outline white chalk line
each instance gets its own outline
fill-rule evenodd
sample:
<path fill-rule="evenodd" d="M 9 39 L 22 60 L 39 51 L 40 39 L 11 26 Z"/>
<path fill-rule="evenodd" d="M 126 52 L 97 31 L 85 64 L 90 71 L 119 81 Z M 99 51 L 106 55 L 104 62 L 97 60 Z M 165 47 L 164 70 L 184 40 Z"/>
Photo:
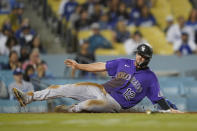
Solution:
<path fill-rule="evenodd" d="M 181 122 L 177 121 L 169 122 L 158 121 L 154 120 L 140 121 L 123 120 L 119 119 L 104 119 L 106 120 L 100 119 L 77 119 L 73 120 L 69 120 L 63 121 L 59 124 L 66 124 L 71 125 L 73 124 L 79 126 L 87 126 L 94 125 L 109 126 L 116 125 L 116 124 L 121 126 L 128 126 L 128 127 L 132 126 L 137 126 L 154 127 L 159 127 L 163 126 L 174 127 L 192 127 L 196 126 L 196 122 Z"/>
<path fill-rule="evenodd" d="M 0 122 L 0 125 L 40 125 L 49 123 L 51 121 L 43 120 L 32 120 L 34 121 L 31 120 L 29 121 L 23 121 L 9 122 Z"/>

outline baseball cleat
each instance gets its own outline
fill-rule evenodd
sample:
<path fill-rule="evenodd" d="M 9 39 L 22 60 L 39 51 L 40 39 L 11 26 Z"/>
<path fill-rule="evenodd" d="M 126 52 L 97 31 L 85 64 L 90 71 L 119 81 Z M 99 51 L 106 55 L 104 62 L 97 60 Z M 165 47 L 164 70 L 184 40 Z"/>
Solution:
<path fill-rule="evenodd" d="M 12 89 L 12 90 L 20 104 L 21 108 L 22 107 L 26 106 L 25 97 L 26 99 L 26 94 L 19 90 L 15 88 Z"/>

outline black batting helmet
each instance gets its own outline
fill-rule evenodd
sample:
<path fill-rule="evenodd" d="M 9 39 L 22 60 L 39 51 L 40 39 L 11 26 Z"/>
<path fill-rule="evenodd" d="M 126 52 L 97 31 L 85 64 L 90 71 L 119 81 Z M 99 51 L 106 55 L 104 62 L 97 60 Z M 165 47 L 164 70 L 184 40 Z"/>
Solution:
<path fill-rule="evenodd" d="M 146 67 L 150 61 L 152 57 L 153 51 L 151 46 L 147 44 L 140 44 L 137 48 L 137 49 L 136 53 L 140 55 L 145 58 L 145 61 L 144 62 L 139 64 L 139 66 L 144 67 Z"/>
<path fill-rule="evenodd" d="M 150 58 L 152 57 L 153 51 L 151 47 L 147 44 L 140 44 L 137 48 L 137 53 L 145 57 Z"/>

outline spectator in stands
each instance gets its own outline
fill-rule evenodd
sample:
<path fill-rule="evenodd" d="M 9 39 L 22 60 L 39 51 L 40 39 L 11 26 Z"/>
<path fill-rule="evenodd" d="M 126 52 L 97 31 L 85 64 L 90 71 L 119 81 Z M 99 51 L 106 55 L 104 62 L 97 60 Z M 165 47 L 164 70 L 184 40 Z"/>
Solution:
<path fill-rule="evenodd" d="M 11 23 L 9 19 L 7 19 L 3 22 L 2 27 L 2 28 L 6 28 L 10 30 L 11 31 L 12 31 L 12 27 Z"/>
<path fill-rule="evenodd" d="M 19 41 L 21 46 L 28 45 L 26 46 L 30 46 L 30 43 L 33 39 L 36 34 L 34 30 L 32 29 L 31 29 L 30 25 L 23 25 L 25 26 L 21 26 L 23 27 L 16 32 L 16 36 Z"/>
<path fill-rule="evenodd" d="M 88 0 L 83 4 L 83 8 L 87 11 L 89 15 L 92 15 L 94 11 L 94 6 L 95 0 Z"/>
<path fill-rule="evenodd" d="M 23 19 L 18 30 L 16 30 L 15 34 L 18 39 L 20 36 L 21 31 L 22 33 L 22 28 L 26 26 L 30 25 L 30 22 L 28 18 L 23 18 Z M 33 30 L 35 32 L 32 28 L 31 30 Z"/>
<path fill-rule="evenodd" d="M 86 40 L 81 40 L 80 43 L 81 43 L 80 48 L 80 50 L 77 54 L 75 58 L 76 61 L 81 64 L 87 64 L 95 62 L 95 55 L 91 53 L 88 52 L 89 44 L 90 43 Z M 94 76 L 93 74 L 85 71 L 80 71 L 79 76 L 80 77 L 84 77 L 82 78 L 87 77 L 85 78 L 90 77 Z M 74 79 L 75 74 L 75 70 L 72 70 L 72 76 Z"/>
<path fill-rule="evenodd" d="M 136 1 L 134 0 L 121 0 L 126 6 L 128 8 L 134 7 L 134 5 Z"/>
<path fill-rule="evenodd" d="M 126 28 L 125 21 L 123 20 L 119 20 L 117 24 L 115 31 L 114 29 L 115 35 L 114 40 L 116 41 L 114 42 L 122 43 L 130 37 L 130 32 L 126 30 Z"/>
<path fill-rule="evenodd" d="M 19 28 L 20 24 L 20 20 L 18 18 L 18 4 L 15 4 L 13 8 L 11 13 L 10 13 L 9 17 L 12 27 L 13 30 L 15 31 Z"/>
<path fill-rule="evenodd" d="M 98 22 L 103 12 L 102 10 L 102 6 L 98 3 L 95 3 L 94 5 L 94 9 L 93 13 L 92 13 L 90 18 L 91 20 L 91 22 L 96 23 L 94 22 Z"/>
<path fill-rule="evenodd" d="M 76 21 L 80 19 L 80 12 L 81 14 L 83 7 L 82 9 L 82 5 L 78 5 L 75 9 L 74 13 L 71 14 L 70 18 L 69 22 L 70 20 L 71 28 L 74 28 L 75 27 L 74 23 L 75 25 Z"/>
<path fill-rule="evenodd" d="M 138 0 L 133 2 L 135 3 L 133 4 L 134 6 L 131 11 L 129 20 L 128 25 L 135 25 L 137 20 L 138 18 L 139 20 L 141 10 L 146 4 L 144 0 Z"/>
<path fill-rule="evenodd" d="M 85 10 L 83 10 L 80 15 L 80 19 L 76 21 L 75 25 L 75 29 L 78 30 L 85 30 L 89 29 L 89 27 L 91 24 L 91 20 L 89 19 L 88 12 Z"/>
<path fill-rule="evenodd" d="M 106 48 L 110 49 L 112 48 L 112 44 L 107 40 L 100 34 L 99 24 L 97 23 L 93 23 L 91 26 L 93 33 L 93 35 L 89 37 L 88 41 L 90 45 L 89 46 L 89 53 L 90 53 L 94 54 L 96 50 L 96 49 L 101 48 Z"/>
<path fill-rule="evenodd" d="M 68 0 L 68 2 L 66 2 L 64 6 L 64 10 L 63 17 L 65 17 L 67 21 L 69 21 L 71 14 L 74 13 L 76 6 L 77 8 L 78 3 L 74 0 Z"/>
<path fill-rule="evenodd" d="M 7 26 L 3 26 L 2 31 L 1 33 L 0 31 L 0 55 L 5 55 L 6 47 L 6 42 L 8 38 L 9 37 L 13 36 L 12 30 L 11 27 Z"/>
<path fill-rule="evenodd" d="M 42 62 L 38 64 L 36 70 L 36 78 L 41 79 L 46 79 L 53 78 L 52 73 L 51 75 L 48 71 L 47 73 L 46 64 L 43 62 Z"/>
<path fill-rule="evenodd" d="M 131 2 L 133 3 L 132 4 L 134 7 L 135 8 L 141 9 L 143 6 L 146 6 L 150 8 L 152 7 L 153 4 L 154 6 L 155 1 L 158 1 L 156 0 L 135 0 Z"/>
<path fill-rule="evenodd" d="M 61 0 L 61 2 L 59 6 L 58 14 L 61 16 L 63 16 L 64 12 L 64 8 L 65 4 L 70 0 Z"/>
<path fill-rule="evenodd" d="M 166 34 L 166 38 L 169 43 L 173 44 L 177 41 L 180 41 L 181 39 L 181 32 L 183 32 L 183 31 L 188 33 L 189 39 L 190 40 L 194 41 L 194 33 L 191 27 L 185 25 L 185 20 L 183 16 L 180 16 L 177 18 L 178 24 L 173 24 L 168 30 Z"/>
<path fill-rule="evenodd" d="M 38 49 L 41 54 L 45 54 L 46 52 L 42 45 L 40 41 L 40 38 L 37 34 L 36 37 L 35 35 L 33 39 L 31 43 L 30 41 L 31 45 L 31 50 L 36 49 L 34 48 Z"/>
<path fill-rule="evenodd" d="M 115 27 L 118 20 L 118 15 L 117 15 L 119 4 L 120 1 L 118 0 L 113 0 L 110 2 L 109 0 L 108 3 L 109 9 L 108 14 L 110 26 L 113 28 Z"/>
<path fill-rule="evenodd" d="M 15 35 L 17 39 L 19 39 L 22 32 L 23 27 L 30 25 L 30 22 L 28 18 L 24 18 L 21 23 L 19 28 L 15 31 Z M 35 33 L 35 31 L 31 29 L 33 33 L 34 31 Z"/>
<path fill-rule="evenodd" d="M 126 3 L 120 2 L 119 8 L 117 13 L 118 19 L 123 19 L 127 22 L 129 19 L 129 14 L 127 10 L 127 8 L 125 4 Z"/>
<path fill-rule="evenodd" d="M 140 31 L 135 31 L 132 37 L 126 41 L 124 43 L 125 50 L 128 55 L 133 55 L 135 52 L 138 46 L 143 43 L 147 43 L 147 42 L 143 37 Z"/>
<path fill-rule="evenodd" d="M 140 12 L 140 16 L 136 21 L 136 26 L 144 26 L 148 27 L 156 25 L 156 19 L 155 18 L 151 13 L 148 7 L 147 6 L 143 6 L 143 7 Z"/>
<path fill-rule="evenodd" d="M 23 75 L 22 69 L 18 68 L 13 71 L 13 75 L 15 82 L 11 83 L 8 87 L 9 95 L 10 100 L 13 100 L 14 98 L 14 94 L 12 93 L 12 89 L 15 88 L 16 88 L 22 91 L 27 93 L 28 92 L 33 92 L 34 90 L 34 88 L 32 84 L 23 80 L 23 76 L 22 73 Z"/>
<path fill-rule="evenodd" d="M 8 93 L 7 88 L 5 84 L 1 79 L 0 81 L 0 99 L 4 98 L 8 98 Z"/>
<path fill-rule="evenodd" d="M 20 50 L 20 46 L 18 44 L 17 39 L 13 36 L 11 37 L 10 37 L 7 39 L 5 53 L 4 51 L 4 55 L 7 55 L 7 57 L 12 50 L 13 50 L 17 52 L 19 55 Z"/>
<path fill-rule="evenodd" d="M 30 49 L 28 46 L 22 46 L 20 50 L 20 56 L 19 60 L 22 64 L 29 59 Z"/>
<path fill-rule="evenodd" d="M 100 18 L 99 22 L 100 30 L 112 29 L 110 28 L 112 28 L 109 22 L 108 14 L 107 13 L 103 13 Z"/>
<path fill-rule="evenodd" d="M 40 79 L 38 80 L 43 79 L 48 79 L 53 78 L 53 75 L 47 71 L 46 67 L 46 63 L 44 62 L 42 62 L 38 64 L 36 70 L 35 78 Z"/>
<path fill-rule="evenodd" d="M 11 51 L 9 55 L 9 59 L 8 63 L 3 66 L 3 69 L 6 70 L 14 70 L 18 67 L 21 67 L 21 64 L 18 59 L 18 55 L 16 51 Z"/>
<path fill-rule="evenodd" d="M 186 25 L 191 27 L 195 29 L 196 31 L 197 29 L 197 10 L 196 9 L 192 9 L 192 12 L 191 10 L 190 15 L 188 21 L 187 20 Z"/>
<path fill-rule="evenodd" d="M 37 67 L 37 65 L 43 62 L 40 57 L 40 54 L 38 49 L 33 49 L 30 54 L 29 59 L 28 61 L 24 62 L 24 63 L 22 66 L 24 71 L 28 65 L 32 65 L 34 68 L 35 70 Z M 47 65 L 45 65 L 46 70 L 47 69 Z"/>
<path fill-rule="evenodd" d="M 197 47 L 195 43 L 193 42 L 195 41 L 189 40 L 188 33 L 186 32 L 182 32 L 181 38 L 182 39 L 174 43 L 174 50 L 176 55 L 180 56 L 184 55 L 197 54 Z"/>
<path fill-rule="evenodd" d="M 17 14 L 18 20 L 20 25 L 22 22 L 22 18 L 23 20 L 22 16 L 23 18 L 24 8 L 24 4 L 22 3 L 18 3 Z"/>
<path fill-rule="evenodd" d="M 196 44 L 197 42 L 197 10 L 196 9 L 192 9 L 192 10 L 189 17 L 188 22 L 187 20 L 186 25 L 192 28 L 194 32 L 195 36 L 195 39 L 194 37 Z"/>
<path fill-rule="evenodd" d="M 165 33 L 167 33 L 169 29 L 173 24 L 174 22 L 173 17 L 174 16 L 170 15 L 166 17 L 166 26 L 164 30 Z"/>
<path fill-rule="evenodd" d="M 25 81 L 30 82 L 31 80 L 31 78 L 35 77 L 35 70 L 33 66 L 32 65 L 28 65 L 25 70 L 24 75 L 23 73 L 23 78 Z"/>

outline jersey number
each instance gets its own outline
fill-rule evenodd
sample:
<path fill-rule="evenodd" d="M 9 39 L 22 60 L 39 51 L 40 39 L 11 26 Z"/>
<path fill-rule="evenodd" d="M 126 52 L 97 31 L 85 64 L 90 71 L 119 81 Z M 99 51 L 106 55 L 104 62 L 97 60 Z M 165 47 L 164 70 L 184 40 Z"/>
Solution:
<path fill-rule="evenodd" d="M 127 101 L 131 101 L 131 99 L 135 97 L 136 93 L 130 88 L 129 88 L 124 92 L 123 96 L 124 94 L 124 96 Z"/>

